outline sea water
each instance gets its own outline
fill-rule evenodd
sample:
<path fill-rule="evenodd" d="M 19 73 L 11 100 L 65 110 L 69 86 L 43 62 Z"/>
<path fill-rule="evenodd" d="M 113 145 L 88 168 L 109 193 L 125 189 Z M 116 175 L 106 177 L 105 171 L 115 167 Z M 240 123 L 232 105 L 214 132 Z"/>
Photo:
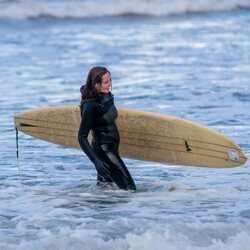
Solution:
<path fill-rule="evenodd" d="M 16 159 L 16 137 L 13 116 L 30 109 L 47 106 L 78 105 L 80 100 L 79 88 L 85 81 L 89 69 L 96 65 L 106 66 L 112 73 L 113 85 L 112 89 L 117 107 L 145 110 L 179 117 L 198 122 L 222 132 L 236 142 L 249 156 L 250 148 L 250 0 L 197 1 L 185 0 L 163 1 L 159 0 L 107 1 L 20 0 L 13 1 L 0 1 L 0 200 L 0 249 L 143 249 L 196 250 L 205 249 L 248 250 L 250 245 L 250 161 L 243 166 L 229 169 L 213 169 L 164 164 L 124 159 L 138 187 L 137 192 L 123 191 L 115 187 L 104 189 L 96 186 L 96 170 L 82 151 L 59 146 L 19 133 L 19 160 Z"/>

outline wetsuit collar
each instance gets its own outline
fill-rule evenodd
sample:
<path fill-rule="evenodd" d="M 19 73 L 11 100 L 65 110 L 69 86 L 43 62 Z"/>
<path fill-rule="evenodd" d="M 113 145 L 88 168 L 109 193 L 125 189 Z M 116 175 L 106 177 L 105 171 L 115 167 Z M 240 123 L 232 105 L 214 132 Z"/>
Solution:
<path fill-rule="evenodd" d="M 111 92 L 105 93 L 100 92 L 99 95 L 99 101 L 103 104 L 111 100 L 112 98 L 113 100 L 113 94 Z"/>

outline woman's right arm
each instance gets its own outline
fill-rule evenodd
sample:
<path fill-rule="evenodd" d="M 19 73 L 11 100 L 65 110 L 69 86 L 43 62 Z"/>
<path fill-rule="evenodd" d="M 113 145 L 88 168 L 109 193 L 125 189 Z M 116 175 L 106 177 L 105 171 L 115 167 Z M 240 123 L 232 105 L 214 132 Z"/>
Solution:
<path fill-rule="evenodd" d="M 78 133 L 78 141 L 82 149 L 93 163 L 95 162 L 96 156 L 94 152 L 89 143 L 87 138 L 90 131 L 92 127 L 94 119 L 95 111 L 95 102 L 93 101 L 88 101 L 84 104 L 84 108 L 82 112 L 82 117 Z"/>
<path fill-rule="evenodd" d="M 82 117 L 78 133 L 78 141 L 82 149 L 88 157 L 94 164 L 96 168 L 96 169 L 100 175 L 104 176 L 109 174 L 108 166 L 102 161 L 97 157 L 94 151 L 90 145 L 87 138 L 90 131 L 93 125 L 94 120 L 95 116 L 95 111 L 96 105 L 95 101 L 87 101 L 84 105 L 83 111 L 82 113 Z"/>

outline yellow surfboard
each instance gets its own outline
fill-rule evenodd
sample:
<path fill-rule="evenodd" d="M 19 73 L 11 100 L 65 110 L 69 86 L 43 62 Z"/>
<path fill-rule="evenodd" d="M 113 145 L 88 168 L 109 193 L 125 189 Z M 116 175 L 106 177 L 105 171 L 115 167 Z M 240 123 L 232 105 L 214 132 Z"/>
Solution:
<path fill-rule="evenodd" d="M 238 145 L 224 135 L 210 128 L 197 123 L 171 116 L 168 116 L 154 113 L 135 110 L 123 109 L 118 109 L 118 115 L 117 124 L 120 134 L 121 139 L 119 151 L 122 157 L 148 161 L 180 165 L 185 165 L 205 167 L 226 168 L 239 166 L 243 164 L 247 161 L 247 157 Z M 81 118 L 79 108 L 75 106 L 64 106 L 60 107 L 48 107 L 36 109 L 16 115 L 14 118 L 15 127 L 19 130 L 29 135 L 49 142 L 74 148 L 80 149 L 78 142 L 78 130 Z"/>

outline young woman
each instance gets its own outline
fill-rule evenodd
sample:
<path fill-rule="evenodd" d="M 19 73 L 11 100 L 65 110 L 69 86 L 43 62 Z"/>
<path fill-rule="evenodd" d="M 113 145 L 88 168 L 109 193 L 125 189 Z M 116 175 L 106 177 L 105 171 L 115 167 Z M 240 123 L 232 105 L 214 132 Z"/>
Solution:
<path fill-rule="evenodd" d="M 81 147 L 89 158 L 94 164 L 97 171 L 97 183 L 99 184 L 116 183 L 119 188 L 126 190 L 136 190 L 135 184 L 127 168 L 118 153 L 119 141 L 119 133 L 115 121 L 118 115 L 117 110 L 114 104 L 114 98 L 110 91 L 111 85 L 112 85 L 110 72 L 104 67 L 94 67 L 89 72 L 86 83 L 80 88 L 81 96 L 81 100 L 80 107 L 82 119 L 79 129 L 78 140 Z M 92 133 L 92 141 L 90 145 L 87 139 L 90 129 Z"/>

